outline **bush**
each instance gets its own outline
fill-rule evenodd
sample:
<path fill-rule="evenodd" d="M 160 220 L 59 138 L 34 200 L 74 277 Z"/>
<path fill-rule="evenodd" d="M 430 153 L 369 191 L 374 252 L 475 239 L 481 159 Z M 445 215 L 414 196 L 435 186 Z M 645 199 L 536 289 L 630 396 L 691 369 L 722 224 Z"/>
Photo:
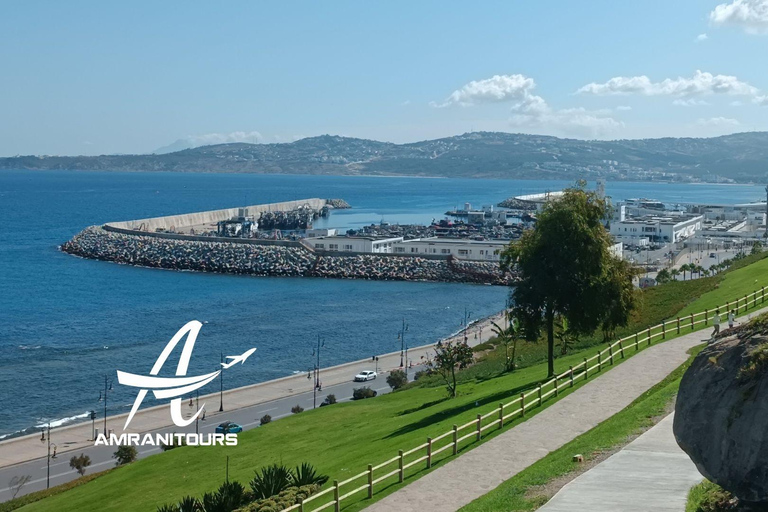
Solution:
<path fill-rule="evenodd" d="M 327 475 L 319 475 L 311 464 L 305 462 L 298 466 L 297 466 L 292 476 L 292 482 L 294 486 L 299 487 L 310 485 L 314 485 L 321 486 L 327 482 L 329 478 Z"/>
<path fill-rule="evenodd" d="M 264 499 L 278 494 L 291 486 L 294 479 L 294 476 L 291 471 L 287 466 L 280 464 L 273 464 L 263 468 L 259 471 L 257 471 L 253 479 L 249 483 L 254 495 L 258 499 Z"/>
<path fill-rule="evenodd" d="M 80 476 L 84 475 L 87 467 L 91 464 L 91 460 L 89 456 L 82 454 L 79 456 L 75 456 L 71 457 L 70 462 L 70 467 L 78 472 Z"/>
<path fill-rule="evenodd" d="M 321 402 L 321 407 L 324 406 L 335 404 L 337 403 L 337 400 L 334 394 L 329 394 L 329 396 L 328 394 L 322 403 Z"/>
<path fill-rule="evenodd" d="M 304 408 L 299 405 L 296 405 L 290 409 L 293 414 L 297 414 L 300 413 L 304 411 Z"/>
<path fill-rule="evenodd" d="M 160 448 L 163 452 L 182 446 L 186 446 L 186 437 L 182 437 L 180 442 L 177 442 L 176 438 L 175 433 L 172 435 L 170 444 L 166 444 L 162 443 L 160 444 Z"/>
<path fill-rule="evenodd" d="M 738 510 L 737 500 L 731 494 L 712 482 L 706 480 L 694 487 L 689 491 L 688 500 L 686 511 L 691 512 L 725 512 Z"/>
<path fill-rule="evenodd" d="M 358 388 L 353 389 L 353 400 L 358 400 L 362 399 L 371 398 L 377 396 L 377 392 L 369 387 L 364 387 Z"/>
<path fill-rule="evenodd" d="M 309 485 L 300 487 L 291 487 L 284 490 L 278 494 L 265 499 L 257 500 L 237 510 L 236 512 L 278 512 L 299 502 L 303 498 L 304 500 L 319 490 L 319 486 L 315 485 Z"/>
<path fill-rule="evenodd" d="M 113 454 L 113 458 L 117 459 L 116 466 L 124 465 L 132 462 L 136 460 L 138 453 L 134 446 L 126 445 L 121 445 Z"/>
<path fill-rule="evenodd" d="M 389 386 L 394 390 L 396 390 L 406 385 L 408 381 L 407 377 L 404 371 L 400 370 L 394 370 L 387 376 L 386 381 Z"/>
<path fill-rule="evenodd" d="M 202 503 L 205 512 L 232 512 L 238 508 L 245 504 L 244 496 L 245 492 L 244 487 L 238 482 L 234 481 L 230 481 L 222 484 L 217 491 L 210 493 L 204 493 Z"/>
<path fill-rule="evenodd" d="M 272 421 L 272 417 L 268 414 L 266 414 L 260 418 L 260 425 L 262 426 L 267 424 L 271 422 Z"/>

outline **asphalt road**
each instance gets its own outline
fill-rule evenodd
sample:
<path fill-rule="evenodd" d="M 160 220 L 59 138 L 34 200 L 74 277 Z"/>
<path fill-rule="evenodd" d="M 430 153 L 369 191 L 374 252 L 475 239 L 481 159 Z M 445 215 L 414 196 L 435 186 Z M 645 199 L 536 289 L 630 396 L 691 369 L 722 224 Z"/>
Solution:
<path fill-rule="evenodd" d="M 199 432 L 204 433 L 212 433 L 217 425 L 225 421 L 232 421 L 239 424 L 246 430 L 258 427 L 260 418 L 268 413 L 274 421 L 291 414 L 291 408 L 298 404 L 307 411 L 313 408 L 313 395 L 312 391 L 253 406 L 222 413 L 199 422 Z M 87 470 L 86 474 L 105 470 L 116 464 L 112 456 L 116 448 L 111 446 L 92 446 L 80 452 L 70 452 L 50 460 L 50 486 L 53 487 L 75 479 L 79 476 L 68 464 L 71 456 L 83 453 L 90 457 L 91 463 Z M 31 479 L 21 490 L 17 496 L 45 489 L 47 478 L 46 456 L 28 462 L 0 469 L 0 502 L 11 500 L 13 491 L 9 487 L 12 478 L 29 474 Z M 387 393 L 391 391 L 385 380 L 385 375 L 380 375 L 377 379 L 365 383 L 351 382 L 325 387 L 317 395 L 317 406 L 321 403 L 328 394 L 334 394 L 339 402 L 350 401 L 354 388 L 369 386 L 380 394 Z M 140 459 L 161 452 L 158 446 L 137 447 Z M 162 429 L 152 432 L 195 432 L 195 424 L 183 429 L 176 427 Z M 56 432 L 54 428 L 51 435 L 52 442 L 56 444 Z M 417 370 L 412 368 L 409 372 L 409 378 Z M 218 403 L 208 405 L 216 410 Z M 182 409 L 188 407 L 184 402 Z"/>

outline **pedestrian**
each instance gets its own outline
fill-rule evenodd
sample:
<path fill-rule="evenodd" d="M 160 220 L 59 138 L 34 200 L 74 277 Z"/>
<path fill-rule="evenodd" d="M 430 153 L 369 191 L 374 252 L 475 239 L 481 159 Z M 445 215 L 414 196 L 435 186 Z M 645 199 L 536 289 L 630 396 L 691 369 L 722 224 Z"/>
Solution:
<path fill-rule="evenodd" d="M 715 315 L 713 319 L 713 323 L 714 329 L 711 336 L 711 340 L 714 341 L 716 335 L 719 334 L 720 330 L 720 320 L 721 322 L 720 316 L 719 309 L 716 309 Z"/>
<path fill-rule="evenodd" d="M 188 404 L 189 407 L 193 407 L 193 400 L 191 396 L 190 396 Z"/>
<path fill-rule="evenodd" d="M 731 329 L 734 327 L 735 319 L 735 314 L 734 310 L 731 310 L 728 315 L 728 321 L 729 329 Z"/>

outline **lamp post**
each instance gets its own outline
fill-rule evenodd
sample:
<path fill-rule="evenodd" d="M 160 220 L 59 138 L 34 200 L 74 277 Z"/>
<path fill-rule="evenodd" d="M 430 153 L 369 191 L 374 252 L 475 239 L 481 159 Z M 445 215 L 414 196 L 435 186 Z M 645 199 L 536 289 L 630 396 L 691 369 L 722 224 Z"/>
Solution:
<path fill-rule="evenodd" d="M 401 342 L 401 352 L 400 367 L 403 368 L 404 366 L 405 339 L 405 334 L 408 330 L 408 325 L 403 317 L 401 330 L 398 334 L 398 337 Z"/>
<path fill-rule="evenodd" d="M 51 427 L 49 422 L 47 426 L 47 440 L 48 444 L 47 447 L 47 466 L 46 485 L 46 489 L 50 488 L 50 462 L 51 458 L 56 456 L 56 452 L 57 446 L 51 442 Z M 51 446 L 54 449 L 52 457 L 51 453 Z M 46 437 L 44 429 L 43 434 L 43 438 Z"/>
<path fill-rule="evenodd" d="M 223 371 L 220 371 L 220 405 L 219 412 L 223 412 L 224 411 L 223 404 Z M 220 356 L 220 361 L 223 365 L 224 360 L 223 351 Z M 222 370 L 221 366 L 219 369 Z"/>
<path fill-rule="evenodd" d="M 114 389 L 112 387 L 113 381 L 107 378 L 109 377 L 105 373 L 104 378 L 104 388 L 103 395 L 100 391 L 99 402 L 103 400 L 104 404 L 104 416 L 103 421 L 104 423 L 103 432 L 105 436 L 107 433 L 107 401 L 108 393 Z"/>
<path fill-rule="evenodd" d="M 317 340 L 317 345 L 315 350 L 313 350 L 313 354 L 316 358 L 314 367 L 315 379 L 313 391 L 313 408 L 317 408 L 316 400 L 317 396 L 317 392 L 320 388 L 320 352 L 322 347 L 324 347 L 324 341 L 318 333 Z"/>
<path fill-rule="evenodd" d="M 378 365 L 379 357 L 377 356 L 372 356 L 372 361 L 376 362 L 375 363 L 375 371 L 377 375 L 378 373 Z"/>
<path fill-rule="evenodd" d="M 197 414 L 195 418 L 195 433 L 199 435 L 199 414 Z M 196 409 L 199 413 L 199 390 L 200 389 L 196 390 L 196 399 L 195 403 L 196 405 Z"/>
<path fill-rule="evenodd" d="M 92 421 L 92 438 L 95 442 L 95 427 L 96 411 L 91 409 L 90 414 L 90 418 Z"/>
<path fill-rule="evenodd" d="M 468 327 L 470 318 L 472 313 L 467 311 L 466 307 L 464 310 L 464 317 L 463 317 L 461 325 L 463 326 L 463 334 L 465 344 L 468 341 L 467 332 Z"/>

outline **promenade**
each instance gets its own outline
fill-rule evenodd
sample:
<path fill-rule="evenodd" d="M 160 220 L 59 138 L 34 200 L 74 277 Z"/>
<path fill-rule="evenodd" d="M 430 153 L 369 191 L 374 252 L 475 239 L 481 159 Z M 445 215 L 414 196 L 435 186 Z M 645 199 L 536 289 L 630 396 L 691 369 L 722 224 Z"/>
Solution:
<path fill-rule="evenodd" d="M 703 478 L 691 460 L 676 443 L 672 429 L 674 414 L 671 414 L 618 452 L 565 485 L 549 502 L 539 509 L 540 512 L 571 512 L 577 510 L 588 510 L 592 512 L 684 512 L 690 488 L 700 482 Z"/>
<path fill-rule="evenodd" d="M 218 413 L 219 392 L 198 397 L 201 404 L 206 402 L 206 424 L 213 424 L 230 419 L 234 411 L 279 400 L 284 398 L 312 392 L 313 382 L 306 377 L 306 372 L 279 379 L 225 391 L 223 395 L 225 412 Z M 164 428 L 173 427 L 167 401 L 163 401 L 161 405 L 140 410 L 132 419 L 129 429 L 122 431 L 128 413 L 107 417 L 107 429 L 113 429 L 116 434 L 153 432 Z M 0 442 L 0 469 L 11 466 L 47 456 L 47 444 L 40 441 L 40 433 L 11 439 Z M 90 421 L 54 429 L 52 435 L 61 459 L 68 452 L 93 447 L 92 425 Z M 376 365 L 369 358 L 321 369 L 321 381 L 324 389 L 352 381 L 355 374 L 363 370 L 374 370 Z M 503 315 L 499 314 L 483 319 L 472 325 L 468 331 L 468 343 L 473 347 L 491 336 L 491 321 L 500 322 Z M 385 374 L 400 367 L 400 351 L 379 356 L 378 366 L 380 375 L 376 382 L 376 386 L 385 386 Z M 433 355 L 433 344 L 408 348 L 408 357 L 415 365 L 413 371 L 418 371 L 421 356 Z M 189 417 L 195 410 L 184 405 L 184 417 Z M 103 417 L 96 420 L 96 428 L 103 432 Z M 464 338 L 462 333 L 446 339 L 457 340 Z M 476 340 L 473 335 L 479 327 L 482 333 Z M 360 382 L 359 386 L 372 385 Z"/>
<path fill-rule="evenodd" d="M 709 329 L 704 329 L 679 336 L 675 339 L 648 347 L 625 362 L 595 377 L 577 390 L 529 419 L 453 460 L 375 503 L 366 509 L 372 512 L 453 512 L 486 494 L 548 454 L 588 431 L 622 410 L 689 359 L 688 351 L 709 338 Z M 739 318 L 739 322 L 768 310 L 763 308 Z M 589 508 L 572 507 L 568 510 L 592 510 L 591 504 Z"/>

